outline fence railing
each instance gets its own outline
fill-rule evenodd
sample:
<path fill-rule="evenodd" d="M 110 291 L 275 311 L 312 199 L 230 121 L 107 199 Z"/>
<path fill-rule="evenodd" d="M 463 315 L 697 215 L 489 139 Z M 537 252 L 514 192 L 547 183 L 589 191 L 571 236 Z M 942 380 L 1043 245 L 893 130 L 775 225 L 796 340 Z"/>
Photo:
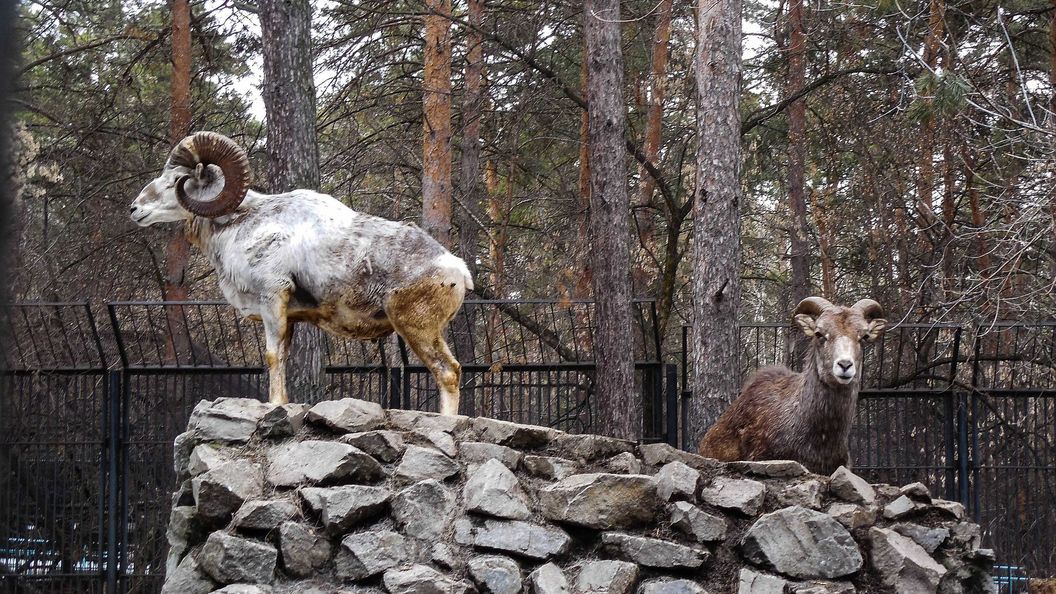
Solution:
<path fill-rule="evenodd" d="M 168 502 L 176 480 L 171 470 L 172 444 L 197 400 L 222 396 L 266 398 L 267 386 L 259 324 L 243 321 L 223 302 L 115 302 L 98 311 L 83 303 L 21 304 L 0 317 L 0 478 L 0 592 L 157 592 L 164 569 Z M 898 325 L 867 352 L 852 451 L 857 471 L 872 482 L 925 482 L 936 494 L 965 503 L 1010 574 L 1042 576 L 1056 574 L 1054 486 L 1056 482 L 1056 323 L 1005 324 L 980 329 L 953 324 Z M 461 412 L 586 432 L 597 431 L 598 408 L 593 395 L 593 307 L 586 301 L 469 301 L 449 329 L 450 342 L 464 368 Z M 396 407 L 436 410 L 437 393 L 430 374 L 395 337 L 369 343 L 328 338 L 324 349 L 325 389 L 320 398 L 359 397 Z M 690 370 L 686 355 L 665 362 L 652 301 L 638 301 L 630 336 L 636 356 L 636 389 L 643 399 L 645 439 L 675 442 L 685 435 L 678 417 L 692 397 L 684 379 Z M 741 325 L 743 372 L 768 364 L 791 364 L 797 335 L 785 323 Z"/>

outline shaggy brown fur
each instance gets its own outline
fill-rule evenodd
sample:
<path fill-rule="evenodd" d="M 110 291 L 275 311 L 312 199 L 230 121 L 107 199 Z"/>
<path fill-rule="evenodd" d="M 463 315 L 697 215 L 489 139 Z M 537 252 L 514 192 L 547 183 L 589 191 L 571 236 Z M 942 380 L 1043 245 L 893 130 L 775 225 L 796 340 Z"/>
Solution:
<path fill-rule="evenodd" d="M 834 306 L 820 299 L 811 305 L 800 304 L 794 321 L 813 339 L 805 357 L 803 373 L 795 373 L 784 367 L 769 367 L 758 370 L 746 382 L 740 395 L 702 439 L 698 448 L 701 455 L 725 461 L 789 459 L 799 461 L 813 472 L 829 474 L 841 465 L 849 466 L 848 439 L 856 408 L 862 355 L 861 342 L 876 340 L 882 332 L 884 321 L 878 318 L 879 305 L 865 310 L 860 303 L 850 308 Z M 838 360 L 848 362 L 853 359 L 854 379 L 841 381 L 832 373 Z M 852 339 L 853 343 L 841 341 L 841 337 Z M 844 350 L 837 353 L 837 344 Z"/>

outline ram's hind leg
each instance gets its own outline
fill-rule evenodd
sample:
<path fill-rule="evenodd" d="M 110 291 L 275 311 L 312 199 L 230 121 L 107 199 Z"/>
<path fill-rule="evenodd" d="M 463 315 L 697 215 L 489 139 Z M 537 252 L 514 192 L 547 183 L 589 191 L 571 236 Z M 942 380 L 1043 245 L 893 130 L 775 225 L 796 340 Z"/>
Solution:
<path fill-rule="evenodd" d="M 285 366 L 289 351 L 290 339 L 292 335 L 292 324 L 288 324 L 287 309 L 289 295 L 286 290 L 277 295 L 269 298 L 261 304 L 261 319 L 263 323 L 265 332 L 266 361 L 269 373 L 269 402 L 273 404 L 284 404 L 288 403 L 285 381 Z"/>
<path fill-rule="evenodd" d="M 433 375 L 439 388 L 441 397 L 440 412 L 445 415 L 457 415 L 459 407 L 461 367 L 452 354 L 442 335 L 444 329 L 461 304 L 461 296 L 452 285 L 442 282 L 429 280 L 407 288 L 394 291 L 385 304 L 385 312 L 395 331 L 404 339 Z"/>
<path fill-rule="evenodd" d="M 458 414 L 460 395 L 459 390 L 461 374 L 461 366 L 453 356 L 438 330 L 432 330 L 409 328 L 401 328 L 396 325 L 396 331 L 403 337 L 414 352 L 430 371 L 435 379 L 440 391 L 440 413 L 444 415 L 454 415 Z"/>

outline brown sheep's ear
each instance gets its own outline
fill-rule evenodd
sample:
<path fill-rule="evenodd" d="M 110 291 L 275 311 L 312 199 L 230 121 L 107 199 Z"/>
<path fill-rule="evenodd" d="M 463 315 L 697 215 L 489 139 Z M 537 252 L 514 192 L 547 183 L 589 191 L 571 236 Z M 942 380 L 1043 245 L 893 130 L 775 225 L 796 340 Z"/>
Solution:
<path fill-rule="evenodd" d="M 793 318 L 794 323 L 809 337 L 813 338 L 816 333 L 816 329 L 815 318 L 806 314 L 796 314 Z"/>
<path fill-rule="evenodd" d="M 877 318 L 870 321 L 866 336 L 867 340 L 870 342 L 874 342 L 882 336 L 886 328 L 887 320 L 881 318 Z"/>

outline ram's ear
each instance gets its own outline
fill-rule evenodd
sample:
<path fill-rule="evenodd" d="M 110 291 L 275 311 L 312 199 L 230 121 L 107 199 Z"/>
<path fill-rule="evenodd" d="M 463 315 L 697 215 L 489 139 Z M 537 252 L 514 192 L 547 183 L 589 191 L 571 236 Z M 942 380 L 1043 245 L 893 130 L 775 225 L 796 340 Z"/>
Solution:
<path fill-rule="evenodd" d="M 866 337 L 869 342 L 874 342 L 882 336 L 887 326 L 887 320 L 880 318 L 875 318 L 869 322 L 869 324 Z"/>
<path fill-rule="evenodd" d="M 816 322 L 815 318 L 807 314 L 796 314 L 793 319 L 794 323 L 809 337 L 814 337 L 816 332 Z"/>
<path fill-rule="evenodd" d="M 203 188 L 211 185 L 215 183 L 219 180 L 223 180 L 223 174 L 221 168 L 213 164 L 206 165 L 202 163 L 197 163 L 194 176 L 199 186 Z"/>

